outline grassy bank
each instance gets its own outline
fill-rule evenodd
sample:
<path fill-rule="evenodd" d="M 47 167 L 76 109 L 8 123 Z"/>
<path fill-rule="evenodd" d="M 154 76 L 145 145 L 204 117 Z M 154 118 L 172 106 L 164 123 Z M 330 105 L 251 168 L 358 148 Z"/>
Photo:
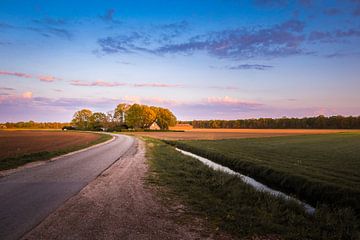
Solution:
<path fill-rule="evenodd" d="M 280 137 L 249 139 L 241 139 L 206 141 L 174 141 L 168 142 L 180 148 L 210 159 L 234 170 L 250 176 L 276 189 L 295 195 L 299 198 L 315 206 L 324 203 L 337 207 L 352 207 L 359 214 L 360 208 L 360 134 L 352 133 L 335 134 Z"/>
<path fill-rule="evenodd" d="M 211 170 L 200 162 L 190 157 L 183 155 L 170 146 L 158 140 L 147 139 L 148 147 L 148 155 L 150 167 L 150 173 L 148 179 L 150 183 L 160 187 L 160 191 L 168 197 L 180 201 L 189 207 L 188 211 L 207 219 L 213 227 L 229 233 L 238 238 L 258 236 L 276 236 L 285 239 L 355 239 L 359 236 L 355 229 L 356 223 L 355 217 L 350 209 L 336 209 L 320 208 L 314 217 L 307 215 L 299 205 L 293 202 L 288 202 L 257 191 L 245 184 L 238 178 L 222 173 Z"/>
<path fill-rule="evenodd" d="M 112 137 L 113 136 L 107 134 L 93 133 L 94 134 L 98 135 L 98 138 L 95 140 L 85 144 L 76 145 L 69 147 L 64 148 L 53 151 L 44 151 L 27 154 L 22 155 L 13 157 L 11 157 L 0 159 L 0 170 L 6 170 L 18 167 L 25 164 L 32 162 L 51 159 L 51 158 L 55 157 L 75 151 L 101 143 L 111 139 Z"/>

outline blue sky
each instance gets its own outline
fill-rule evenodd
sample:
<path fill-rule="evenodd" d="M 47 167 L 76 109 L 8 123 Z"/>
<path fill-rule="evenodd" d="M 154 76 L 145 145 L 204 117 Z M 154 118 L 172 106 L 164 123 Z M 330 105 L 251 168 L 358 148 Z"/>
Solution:
<path fill-rule="evenodd" d="M 0 8 L 0 122 L 25 120 L 46 121 L 70 121 L 74 112 L 82 108 L 105 112 L 112 110 L 119 102 L 138 103 L 168 107 L 182 120 L 203 119 L 232 119 L 266 117 L 298 117 L 320 115 L 360 115 L 360 0 L 295 0 L 264 0 L 242 1 L 238 0 L 188 1 L 28 1 L 1 0 Z"/>

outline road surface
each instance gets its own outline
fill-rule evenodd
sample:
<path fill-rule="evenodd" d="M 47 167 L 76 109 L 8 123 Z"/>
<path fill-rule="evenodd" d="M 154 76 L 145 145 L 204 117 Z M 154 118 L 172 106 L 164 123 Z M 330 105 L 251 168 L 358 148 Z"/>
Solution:
<path fill-rule="evenodd" d="M 36 226 L 52 212 L 68 199 L 76 194 L 89 183 L 136 145 L 134 138 L 122 135 L 114 135 L 115 139 L 110 142 L 73 155 L 65 156 L 55 161 L 51 161 L 39 166 L 25 169 L 5 177 L 0 178 L 0 239 L 4 240 L 9 239 L 17 239 Z"/>

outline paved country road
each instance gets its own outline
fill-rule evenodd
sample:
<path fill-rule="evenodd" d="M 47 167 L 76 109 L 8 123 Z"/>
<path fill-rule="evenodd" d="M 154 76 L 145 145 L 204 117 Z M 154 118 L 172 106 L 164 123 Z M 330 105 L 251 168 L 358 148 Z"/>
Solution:
<path fill-rule="evenodd" d="M 0 239 L 4 240 L 9 239 L 17 239 L 36 226 L 52 212 L 68 199 L 76 194 L 89 183 L 126 153 L 136 146 L 135 141 L 132 137 L 121 135 L 114 135 L 115 139 L 110 142 L 87 150 L 63 157 L 55 161 L 51 161 L 39 166 L 24 169 L 7 176 L 0 178 Z"/>

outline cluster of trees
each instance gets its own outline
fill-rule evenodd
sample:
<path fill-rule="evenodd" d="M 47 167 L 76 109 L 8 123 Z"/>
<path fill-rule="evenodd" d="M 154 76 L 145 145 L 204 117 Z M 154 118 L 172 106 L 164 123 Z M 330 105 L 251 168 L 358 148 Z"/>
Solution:
<path fill-rule="evenodd" d="M 82 109 L 74 114 L 71 124 L 81 130 L 97 130 L 118 131 L 122 129 L 132 128 L 137 129 L 147 129 L 155 122 L 161 130 L 167 130 L 170 126 L 174 126 L 177 121 L 175 115 L 168 109 L 159 107 L 136 104 L 131 105 L 122 103 L 115 108 L 115 110 L 107 113 L 96 112 L 94 113 L 88 109 Z"/>
<path fill-rule="evenodd" d="M 51 122 L 40 122 L 29 121 L 25 122 L 18 122 L 14 123 L 8 122 L 1 124 L 0 123 L 0 128 L 9 128 L 9 129 L 13 128 L 17 128 L 36 129 L 60 129 L 65 126 L 69 124 L 70 123 Z"/>
<path fill-rule="evenodd" d="M 267 129 L 360 129 L 360 116 L 356 117 L 351 116 L 347 117 L 341 116 L 336 116 L 326 117 L 321 115 L 316 117 L 296 118 L 280 118 L 276 119 L 270 118 L 248 119 L 240 120 L 196 120 L 182 123 L 189 123 L 195 128 L 244 128 Z"/>

